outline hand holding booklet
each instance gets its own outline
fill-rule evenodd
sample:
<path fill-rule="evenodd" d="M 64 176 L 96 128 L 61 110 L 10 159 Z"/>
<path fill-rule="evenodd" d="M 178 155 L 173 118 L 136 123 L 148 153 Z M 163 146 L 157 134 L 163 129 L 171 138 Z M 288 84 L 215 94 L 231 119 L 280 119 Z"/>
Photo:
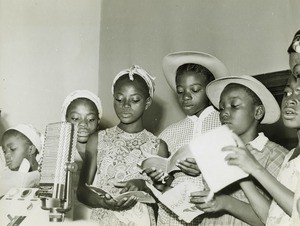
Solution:
<path fill-rule="evenodd" d="M 93 192 L 101 197 L 105 197 L 108 194 L 114 200 L 118 202 L 124 198 L 128 198 L 132 196 L 134 196 L 136 197 L 138 202 L 145 203 L 154 203 L 156 202 L 154 198 L 149 194 L 143 191 L 130 191 L 116 195 L 118 196 L 114 195 L 114 196 L 103 190 L 99 188 L 86 184 L 87 187 Z"/>
<path fill-rule="evenodd" d="M 159 156 L 154 155 L 147 158 L 137 165 L 143 170 L 144 170 L 148 168 L 154 167 L 158 170 L 162 170 L 162 172 L 167 173 L 167 174 L 173 171 L 177 171 L 181 170 L 176 166 L 177 161 L 184 160 L 184 159 L 193 157 L 188 145 L 184 145 L 184 146 L 180 148 L 168 158 L 164 158 Z"/>
<path fill-rule="evenodd" d="M 226 146 L 237 146 L 235 139 L 233 137 L 233 133 L 225 124 L 204 134 L 200 134 L 196 136 L 190 143 L 190 149 L 193 154 L 199 168 L 206 182 L 212 193 L 212 194 L 217 192 L 228 185 L 240 179 L 244 178 L 248 176 L 243 170 L 236 166 L 228 165 L 225 158 L 228 153 L 221 150 Z"/>

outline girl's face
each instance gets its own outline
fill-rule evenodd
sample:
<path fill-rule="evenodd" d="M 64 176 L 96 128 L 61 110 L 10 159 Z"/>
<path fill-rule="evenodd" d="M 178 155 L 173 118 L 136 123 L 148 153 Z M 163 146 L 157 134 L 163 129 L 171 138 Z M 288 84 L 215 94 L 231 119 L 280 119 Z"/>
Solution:
<path fill-rule="evenodd" d="M 300 78 L 297 78 L 293 76 L 290 76 L 286 86 L 284 90 L 284 95 L 282 100 L 281 109 L 283 122 L 286 127 L 298 129 L 300 128 Z"/>
<path fill-rule="evenodd" d="M 2 147 L 7 167 L 11 170 L 16 171 L 18 170 L 24 158 L 29 158 L 29 150 L 30 144 L 24 139 L 19 136 L 15 136 L 10 135 L 3 137 L 2 143 Z"/>
<path fill-rule="evenodd" d="M 200 74 L 197 74 L 193 72 L 186 72 L 184 73 L 176 76 L 176 88 L 178 101 L 181 107 L 186 114 L 190 116 L 195 115 L 199 116 L 203 109 L 204 110 L 208 105 L 209 107 L 209 102 L 208 98 L 206 94 L 206 89 L 207 81 L 206 77 Z"/>
<path fill-rule="evenodd" d="M 67 112 L 66 121 L 78 126 L 77 142 L 82 143 L 86 143 L 90 135 L 96 131 L 99 123 L 98 115 L 98 111 L 94 103 L 91 101 L 87 99 L 75 99 L 69 106 Z"/>
<path fill-rule="evenodd" d="M 223 125 L 226 124 L 233 132 L 242 137 L 246 136 L 256 128 L 257 124 L 257 120 L 255 119 L 256 109 L 257 108 L 254 104 L 252 98 L 243 88 L 233 87 L 234 88 L 225 87 L 221 94 L 219 106 L 220 112 L 220 120 Z"/>
<path fill-rule="evenodd" d="M 132 81 L 128 80 L 120 80 L 115 84 L 114 91 L 114 108 L 117 116 L 120 120 L 122 124 L 132 124 L 136 122 L 140 122 L 142 120 L 142 116 L 145 110 L 150 106 L 151 102 L 151 98 L 146 96 L 147 91 L 141 89 L 137 81 L 135 80 Z"/>

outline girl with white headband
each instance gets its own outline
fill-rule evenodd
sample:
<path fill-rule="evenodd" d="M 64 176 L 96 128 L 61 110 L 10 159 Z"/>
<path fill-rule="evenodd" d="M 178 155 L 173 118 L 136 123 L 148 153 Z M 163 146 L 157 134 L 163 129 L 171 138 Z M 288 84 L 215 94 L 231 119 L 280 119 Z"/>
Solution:
<path fill-rule="evenodd" d="M 65 121 L 69 122 L 78 126 L 77 140 L 76 147 L 75 158 L 75 162 L 78 167 L 77 172 L 73 174 L 73 178 L 72 183 L 74 190 L 74 195 L 76 198 L 76 193 L 80 172 L 85 155 L 85 150 L 87 141 L 90 135 L 98 130 L 101 117 L 102 117 L 102 111 L 101 102 L 98 96 L 91 92 L 87 90 L 75 90 L 66 97 L 62 106 L 61 115 L 61 121 Z M 75 198 L 74 203 L 73 211 L 71 211 L 67 214 L 70 214 L 69 218 L 73 218 L 73 220 L 89 218 L 89 212 L 87 208 L 83 205 Z"/>
<path fill-rule="evenodd" d="M 43 138 L 42 134 L 36 129 L 32 125 L 26 124 L 19 124 L 6 130 L 3 135 L 1 141 L 2 148 L 7 168 L 0 173 L 0 182 L 1 186 L 0 191 L 1 195 L 5 194 L 10 188 L 15 187 L 33 187 L 39 185 L 40 175 L 38 169 L 39 164 L 38 161 L 42 150 Z"/>
<path fill-rule="evenodd" d="M 115 78 L 113 82 L 112 89 L 114 100 L 114 109 L 120 121 L 118 125 L 99 132 L 98 134 L 93 134 L 89 139 L 87 144 L 86 155 L 80 178 L 78 190 L 78 197 L 80 201 L 89 206 L 93 207 L 91 219 L 103 225 L 141 225 L 145 226 L 150 225 L 156 225 L 153 210 L 149 205 L 141 203 L 133 196 L 116 201 L 108 194 L 104 194 L 100 196 L 87 186 L 92 184 L 95 177 L 94 185 L 111 194 L 114 196 L 127 191 L 138 190 L 142 190 L 147 192 L 145 180 L 151 180 L 146 176 L 140 174 L 137 164 L 151 154 L 167 157 L 168 153 L 166 143 L 161 140 L 145 129 L 143 125 L 142 116 L 151 104 L 154 91 L 154 78 L 144 70 L 138 66 L 135 65 L 128 69 L 121 71 Z"/>

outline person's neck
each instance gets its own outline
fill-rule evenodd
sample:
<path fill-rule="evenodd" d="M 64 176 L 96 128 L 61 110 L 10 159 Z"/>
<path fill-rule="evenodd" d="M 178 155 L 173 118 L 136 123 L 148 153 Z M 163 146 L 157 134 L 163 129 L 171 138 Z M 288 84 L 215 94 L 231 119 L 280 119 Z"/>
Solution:
<path fill-rule="evenodd" d="M 77 152 L 79 153 L 82 159 L 86 158 L 85 157 L 85 153 L 86 143 L 81 143 L 77 142 L 76 145 Z"/>
<path fill-rule="evenodd" d="M 249 129 L 246 133 L 239 135 L 244 144 L 246 144 L 254 140 L 258 135 L 258 131 L 256 129 L 254 130 L 250 130 L 249 132 Z"/>
<path fill-rule="evenodd" d="M 196 114 L 193 114 L 198 117 L 199 117 L 202 112 L 208 107 L 211 105 L 205 105 L 207 106 L 203 106 Z"/>
<path fill-rule="evenodd" d="M 118 127 L 124 131 L 128 133 L 136 133 L 140 132 L 145 129 L 144 128 L 142 121 L 136 121 L 138 122 L 127 124 L 125 124 L 121 122 L 118 125 Z"/>
<path fill-rule="evenodd" d="M 38 163 L 35 157 L 34 155 L 34 157 L 29 159 L 30 167 L 29 172 L 33 171 L 38 170 Z"/>

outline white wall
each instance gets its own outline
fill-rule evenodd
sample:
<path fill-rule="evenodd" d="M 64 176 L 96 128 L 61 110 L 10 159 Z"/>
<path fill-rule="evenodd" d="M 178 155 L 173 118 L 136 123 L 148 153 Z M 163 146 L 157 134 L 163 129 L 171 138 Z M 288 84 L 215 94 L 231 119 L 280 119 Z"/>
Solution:
<path fill-rule="evenodd" d="M 23 1 L 13 0 L 0 0 L 0 107 L 2 111 L 1 124 L 1 131 L 9 126 L 19 123 L 31 123 L 43 132 L 47 123 L 59 121 L 61 106 L 65 97 L 75 89 L 88 89 L 98 94 L 100 15 L 100 0 L 30 0 Z"/>
<path fill-rule="evenodd" d="M 168 86 L 164 78 L 161 67 L 162 58 L 167 54 L 173 51 L 193 50 L 206 52 L 216 56 L 225 63 L 233 75 L 247 74 L 252 75 L 288 69 L 288 58 L 286 50 L 294 34 L 300 27 L 300 1 L 294 0 L 242 0 L 162 0 L 129 0 L 125 1 L 111 0 L 104 0 L 102 6 L 100 47 L 100 70 L 99 93 L 101 97 L 105 97 L 103 102 L 104 110 L 104 118 L 114 124 L 118 121 L 114 113 L 110 91 L 110 85 L 114 76 L 121 70 L 133 64 L 138 64 L 156 77 L 155 106 L 151 107 L 146 121 L 148 128 L 157 133 L 171 123 L 179 120 L 183 115 L 178 106 L 171 90 Z"/>
<path fill-rule="evenodd" d="M 162 57 L 172 51 L 195 50 L 207 52 L 216 56 L 225 63 L 234 75 L 247 74 L 253 75 L 287 69 L 288 61 L 286 50 L 296 30 L 300 29 L 300 1 L 296 0 L 200 0 L 52 0 L 0 0 L 0 108 L 2 112 L 0 127 L 0 137 L 3 130 L 11 125 L 23 122 L 31 123 L 43 131 L 47 123 L 59 120 L 61 104 L 68 93 L 75 89 L 88 89 L 100 95 L 104 109 L 103 125 L 113 125 L 117 123 L 112 103 L 111 84 L 113 77 L 121 70 L 133 64 L 139 64 L 156 77 L 156 89 L 154 105 L 147 112 L 145 121 L 147 128 L 157 133 L 171 123 L 183 117 L 173 93 L 167 84 L 162 73 L 161 65 Z"/>

